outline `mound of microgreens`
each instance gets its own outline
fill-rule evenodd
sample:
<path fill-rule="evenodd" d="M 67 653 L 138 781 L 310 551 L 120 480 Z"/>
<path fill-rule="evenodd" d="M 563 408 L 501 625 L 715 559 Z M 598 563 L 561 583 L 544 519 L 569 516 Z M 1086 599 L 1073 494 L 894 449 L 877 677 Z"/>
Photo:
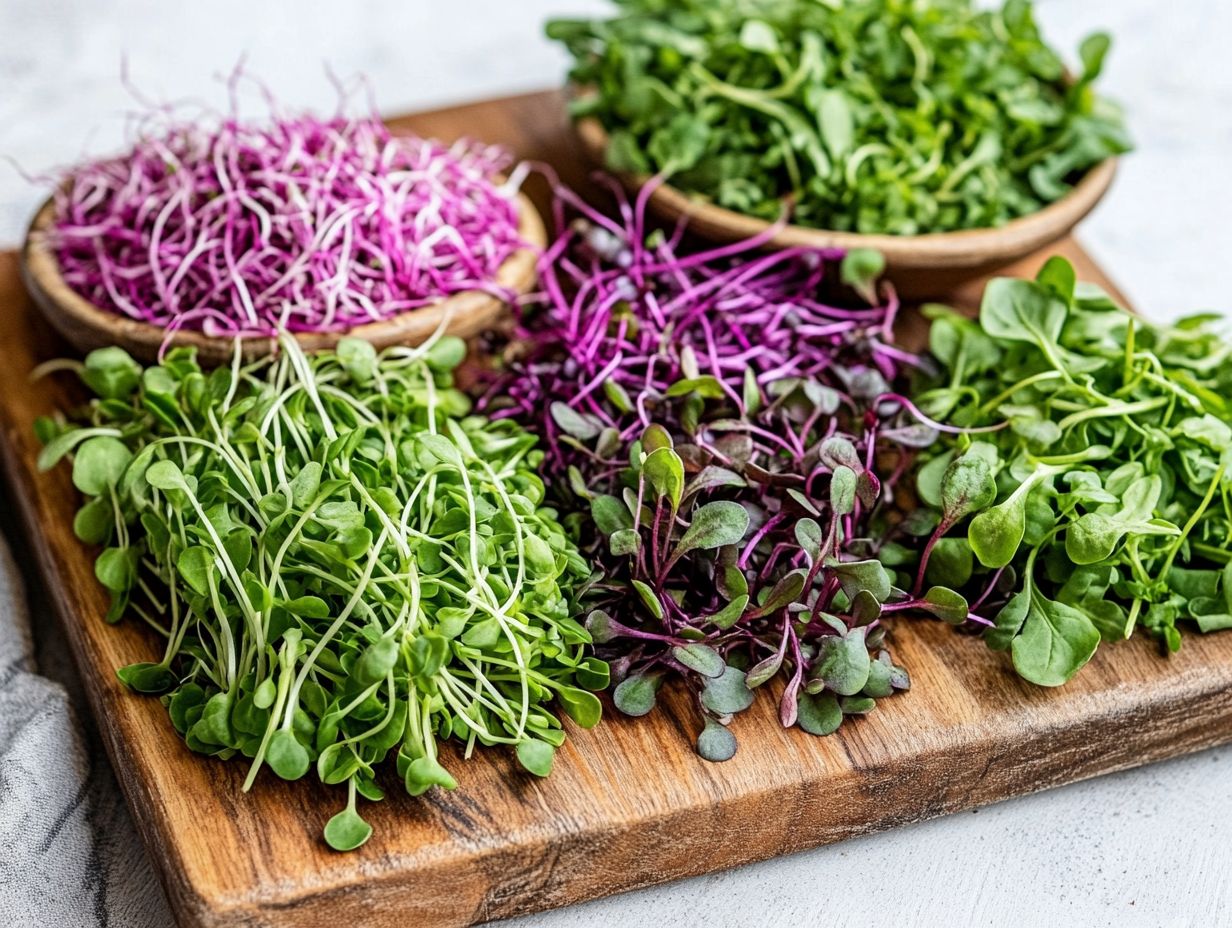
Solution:
<path fill-rule="evenodd" d="M 376 766 L 392 752 L 408 793 L 457 785 L 438 757 L 438 739 L 513 746 L 523 768 L 545 777 L 565 734 L 549 703 L 555 702 L 581 726 L 597 723 L 600 703 L 586 688 L 601 689 L 609 682 L 606 666 L 582 652 L 591 635 L 571 617 L 590 570 L 544 500 L 536 439 L 513 422 L 469 415 L 470 401 L 452 386 L 451 371 L 465 353 L 461 341 L 446 338 L 420 349 L 390 349 L 378 356 L 367 342 L 345 338 L 334 353 L 307 356 L 285 335 L 276 360 L 203 372 L 184 348 L 170 351 L 161 365 L 143 369 L 119 348 L 96 350 L 81 364 L 66 361 L 96 395 L 77 426 L 41 422 L 44 468 L 72 452 L 74 484 L 88 497 L 73 526 L 83 541 L 101 546 L 95 573 L 114 598 L 109 621 L 132 612 L 167 639 L 162 660 L 123 667 L 118 675 L 134 691 L 161 694 L 176 728 L 195 752 L 250 758 L 249 787 L 263 765 L 290 781 L 310 773 L 328 784 L 347 784 L 347 807 L 324 827 L 327 843 L 341 851 L 363 844 L 372 830 L 356 813 L 356 794 L 381 799 Z"/>
<path fill-rule="evenodd" d="M 1232 626 L 1232 347 L 1212 327 L 1213 317 L 1193 317 L 1168 328 L 1128 315 L 1099 290 L 1075 284 L 1074 269 L 1061 258 L 1053 258 L 1034 281 L 999 279 L 987 287 L 978 323 L 935 308 L 930 346 L 943 371 L 941 380 L 917 398 L 922 410 L 968 430 L 929 448 L 915 483 L 926 508 L 913 513 L 900 528 L 910 539 L 881 548 L 882 560 L 912 574 L 916 590 L 933 583 L 951 590 L 956 610 L 986 624 L 985 638 L 994 649 L 1011 649 L 1015 669 L 1026 679 L 1048 687 L 1066 682 L 1089 660 L 1100 642 L 1126 639 L 1138 626 L 1159 637 L 1170 652 L 1180 648 L 1182 620 L 1205 632 Z"/>
<path fill-rule="evenodd" d="M 887 653 L 883 614 L 923 604 L 896 591 L 862 535 L 867 514 L 888 499 L 917 446 L 933 441 L 933 431 L 916 423 L 888 385 L 916 360 L 889 343 L 896 304 L 868 305 L 839 283 L 836 254 L 799 249 L 759 254 L 764 239 L 686 255 L 675 237 L 644 233 L 645 190 L 636 207 L 623 202 L 616 222 L 573 201 L 579 215 L 552 244 L 539 267 L 546 298 L 524 321 L 525 354 L 485 396 L 487 408 L 515 416 L 545 437 L 547 474 L 559 483 L 569 524 L 602 572 L 590 593 L 587 626 L 612 669 L 616 708 L 635 717 L 651 711 L 664 680 L 678 676 L 694 699 L 703 723 L 697 749 L 709 760 L 726 760 L 737 748 L 726 724 L 753 702 L 754 690 L 777 678 L 781 721 L 819 735 L 833 732 L 845 716 L 870 712 L 878 699 L 908 686 L 907 674 Z M 841 273 L 871 298 L 880 256 L 853 252 Z M 847 299 L 847 306 L 826 302 L 826 292 Z"/>
<path fill-rule="evenodd" d="M 573 114 L 598 118 L 610 135 L 607 164 L 616 170 L 670 175 L 673 184 L 732 210 L 773 220 L 789 209 L 792 222 L 821 228 L 906 235 L 999 225 L 1061 198 L 1090 166 L 1130 148 L 1119 111 L 1092 91 L 1111 43 L 1100 33 L 1082 42 L 1076 79 L 1067 83 L 1062 58 L 1041 38 L 1029 0 L 1008 0 L 997 10 L 969 0 L 620 0 L 612 18 L 551 21 L 547 35 L 562 42 L 575 60 L 569 78 L 579 89 Z"/>
<path fill-rule="evenodd" d="M 375 115 L 353 118 L 273 114 L 268 125 L 240 119 L 235 112 L 191 117 L 168 108 L 155 108 L 144 115 L 131 149 L 123 155 L 75 167 L 57 188 L 52 240 L 67 285 L 99 307 L 158 327 L 196 329 L 213 335 L 272 336 L 278 331 L 342 331 L 428 305 L 465 290 L 500 292 L 495 282 L 499 266 L 521 246 L 516 200 L 498 178 L 510 158 L 499 148 L 465 143 L 449 146 L 415 137 L 393 135 Z"/>

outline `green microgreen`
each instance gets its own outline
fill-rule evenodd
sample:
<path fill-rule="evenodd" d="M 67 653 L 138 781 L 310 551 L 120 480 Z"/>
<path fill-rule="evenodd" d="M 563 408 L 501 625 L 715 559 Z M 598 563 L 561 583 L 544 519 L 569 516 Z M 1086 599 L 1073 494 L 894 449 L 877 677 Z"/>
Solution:
<path fill-rule="evenodd" d="M 313 774 L 326 783 L 348 785 L 348 805 L 325 826 L 325 841 L 341 851 L 360 846 L 372 831 L 356 811 L 356 795 L 379 799 L 378 764 L 392 754 L 408 793 L 457 786 L 441 759 L 439 741 L 457 740 L 468 755 L 476 745 L 509 745 L 524 769 L 544 777 L 565 734 L 553 702 L 584 728 L 599 722 L 601 704 L 586 688 L 605 688 L 607 665 L 585 653 L 591 636 L 573 617 L 590 568 L 545 501 L 536 438 L 514 423 L 471 414 L 469 400 L 453 386 L 452 371 L 465 352 L 457 338 L 377 353 L 365 342 L 344 338 L 336 352 L 307 356 L 286 336 L 275 360 L 202 371 L 189 350 L 175 349 L 144 371 L 118 348 L 92 353 L 80 373 L 97 395 L 73 425 L 40 424 L 46 468 L 71 452 L 74 484 L 88 497 L 74 524 L 83 541 L 102 546 L 95 573 L 113 597 L 110 620 L 129 613 L 145 620 L 166 640 L 162 660 L 123 666 L 118 677 L 134 691 L 160 694 L 175 727 L 195 752 L 249 760 L 248 789 L 263 766 L 289 781 Z"/>
<path fill-rule="evenodd" d="M 574 58 L 569 77 L 579 91 L 571 107 L 575 117 L 596 117 L 608 131 L 607 166 L 620 171 L 670 177 L 672 184 L 726 208 L 774 221 L 787 211 L 793 223 L 837 230 L 908 235 L 995 226 L 1037 210 L 1065 195 L 1090 167 L 1130 148 L 1119 109 L 1093 92 L 1111 42 L 1099 33 L 1081 43 L 1079 67 L 1068 77 L 1062 60 L 1040 34 L 1030 0 L 1008 0 L 995 10 L 969 0 L 842 0 L 621 0 L 611 18 L 551 20 L 546 29 Z M 876 259 L 858 261 L 867 277 Z"/>
<path fill-rule="evenodd" d="M 1054 257 L 1034 280 L 996 279 L 986 289 L 978 322 L 932 306 L 931 348 L 940 372 L 916 398 L 923 414 L 952 422 L 956 429 L 923 454 L 914 482 L 925 509 L 903 522 L 879 549 L 886 566 L 913 574 L 917 594 L 928 581 L 943 585 L 925 594 L 923 608 L 948 621 L 968 619 L 983 625 L 989 646 L 1010 652 L 1017 672 L 1035 683 L 1054 687 L 1072 678 L 1103 642 L 1126 639 L 1140 626 L 1176 652 L 1186 622 L 1205 632 L 1232 625 L 1232 348 L 1204 315 L 1161 326 L 1130 316 L 1097 288 L 1078 284 L 1069 262 Z M 913 538 L 925 538 L 916 564 Z"/>

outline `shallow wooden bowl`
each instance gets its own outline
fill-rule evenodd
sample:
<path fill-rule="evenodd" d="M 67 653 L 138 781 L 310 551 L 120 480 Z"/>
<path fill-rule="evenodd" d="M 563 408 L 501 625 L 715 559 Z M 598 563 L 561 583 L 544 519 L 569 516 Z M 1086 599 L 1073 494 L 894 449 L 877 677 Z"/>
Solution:
<path fill-rule="evenodd" d="M 773 237 L 767 247 L 872 248 L 885 254 L 888 276 L 894 281 L 900 294 L 912 298 L 936 297 L 952 291 L 956 286 L 1035 253 L 1063 238 L 1086 216 L 1106 193 L 1116 173 L 1116 158 L 1110 158 L 1090 169 L 1066 196 L 1036 212 L 998 227 L 909 236 L 839 232 L 787 224 Z M 649 204 L 658 216 L 673 222 L 687 217 L 689 230 L 703 238 L 719 242 L 736 242 L 765 232 L 773 223 L 724 208 L 664 183 L 650 195 Z M 577 136 L 588 156 L 598 165 L 605 165 L 609 135 L 597 119 L 589 116 L 574 123 Z M 647 179 L 627 174 L 618 176 L 627 189 L 636 190 Z"/>
<path fill-rule="evenodd" d="M 22 253 L 22 272 L 25 284 L 42 314 L 65 339 L 82 353 L 111 345 L 121 346 L 136 358 L 148 362 L 154 361 L 167 337 L 165 329 L 100 308 L 75 292 L 65 282 L 49 238 L 54 203 L 49 199 L 33 218 Z M 295 334 L 306 352 L 333 348 L 344 334 L 363 338 L 379 349 L 397 344 L 416 345 L 429 338 L 445 321 L 444 333 L 467 339 L 493 327 L 507 308 L 505 301 L 479 290 L 456 294 L 424 308 L 411 310 L 385 320 L 356 326 L 345 332 Z M 517 196 L 520 236 L 529 246 L 517 251 L 499 267 L 495 283 L 518 294 L 527 293 L 535 283 L 537 257 L 546 242 L 544 224 L 532 202 L 520 192 Z M 180 330 L 172 335 L 167 345 L 196 347 L 199 361 L 205 365 L 215 365 L 232 360 L 234 339 L 209 336 L 197 331 Z M 250 360 L 272 353 L 276 341 L 267 337 L 243 338 L 243 355 Z"/>

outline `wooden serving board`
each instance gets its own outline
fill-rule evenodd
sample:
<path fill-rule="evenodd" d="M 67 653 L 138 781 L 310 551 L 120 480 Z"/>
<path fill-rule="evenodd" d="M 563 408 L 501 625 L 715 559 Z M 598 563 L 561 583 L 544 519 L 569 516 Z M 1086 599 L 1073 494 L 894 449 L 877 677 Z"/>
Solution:
<path fill-rule="evenodd" d="M 173 731 L 158 700 L 131 694 L 118 683 L 113 670 L 135 660 L 157 659 L 155 641 L 135 622 L 105 626 L 106 597 L 92 574 L 92 557 L 69 529 L 78 500 L 66 466 L 38 475 L 32 421 L 68 399 L 56 381 L 29 382 L 34 364 L 65 353 L 65 346 L 37 319 L 19 282 L 17 256 L 0 254 L 0 448 L 11 491 L 29 529 L 29 543 L 71 645 L 111 758 L 177 916 L 184 926 L 459 925 L 524 913 L 754 861 L 983 804 L 1232 740 L 1232 635 L 1188 636 L 1181 653 L 1165 659 L 1146 639 L 1103 648 L 1072 684 L 1056 691 L 1035 687 L 1016 679 L 1003 656 L 937 622 L 899 622 L 892 639 L 896 659 L 910 669 L 914 687 L 826 739 L 780 728 L 772 699 L 762 697 L 733 723 L 740 749 L 733 761 L 710 765 L 692 752 L 697 723 L 686 705 L 669 693 L 656 713 L 635 721 L 614 714 L 592 732 L 573 730 L 547 781 L 521 773 L 507 751 L 480 750 L 470 762 L 452 764 L 460 789 L 412 800 L 392 782 L 388 800 L 362 809 L 376 831 L 368 845 L 350 854 L 333 853 L 318 838 L 324 822 L 343 802 L 338 790 L 303 781 L 288 785 L 265 773 L 249 795 L 239 791 L 247 766 L 193 756 Z M 446 138 L 468 133 L 511 146 L 519 156 L 549 161 L 575 185 L 586 179 L 555 94 L 537 94 L 430 113 L 399 124 Z M 1075 242 L 1058 245 L 1087 280 L 1109 283 Z M 969 306 L 979 286 L 952 297 Z M 1029 274 L 1042 256 L 1013 270 Z"/>

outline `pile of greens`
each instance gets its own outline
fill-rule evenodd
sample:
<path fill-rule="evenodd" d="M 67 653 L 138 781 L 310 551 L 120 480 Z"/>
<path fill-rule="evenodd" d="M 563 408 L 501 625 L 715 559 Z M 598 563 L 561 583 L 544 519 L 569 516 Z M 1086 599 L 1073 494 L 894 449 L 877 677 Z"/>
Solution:
<path fill-rule="evenodd" d="M 596 116 L 610 134 L 608 166 L 625 172 L 670 174 L 673 184 L 733 210 L 772 220 L 788 209 L 793 223 L 826 229 L 906 235 L 1001 225 L 1062 197 L 1083 171 L 1130 146 L 1118 110 L 1092 91 L 1110 44 L 1106 34 L 1091 35 L 1080 47 L 1082 70 L 1068 86 L 1062 61 L 1040 36 L 1029 0 L 1008 0 L 1000 10 L 979 10 L 971 0 L 843 0 L 619 0 L 619 13 L 608 20 L 552 20 L 547 35 L 562 42 L 575 59 L 569 78 L 583 91 L 573 105 L 574 116 Z"/>
<path fill-rule="evenodd" d="M 1182 620 L 1205 632 L 1232 626 L 1232 347 L 1211 326 L 1216 317 L 1194 316 L 1168 328 L 1128 315 L 1098 289 L 1076 284 L 1072 266 L 1054 257 L 1033 281 L 998 278 L 985 291 L 978 323 L 934 306 L 931 348 L 942 369 L 940 380 L 916 398 L 923 412 L 965 429 L 928 449 L 915 483 L 925 507 L 910 516 L 881 550 L 882 561 L 914 576 L 916 590 L 930 583 L 945 588 L 972 620 L 985 624 L 988 645 L 1011 651 L 1016 671 L 1035 683 L 1052 687 L 1068 681 L 1091 657 L 1101 640 L 1124 640 L 1139 626 L 1158 637 L 1170 652 L 1180 648 Z"/>
<path fill-rule="evenodd" d="M 381 799 L 374 768 L 392 752 L 408 793 L 457 785 L 438 757 L 438 739 L 459 739 L 468 755 L 476 744 L 510 744 L 525 769 L 546 776 L 565 733 L 549 705 L 553 701 L 581 726 L 597 724 L 601 706 L 591 691 L 608 685 L 607 665 L 583 652 L 591 636 L 572 616 L 591 570 L 544 501 L 536 439 L 514 423 L 469 415 L 470 401 L 452 385 L 452 372 L 466 350 L 458 339 L 444 338 L 417 349 L 394 348 L 379 355 L 364 340 L 343 339 L 335 352 L 307 356 L 284 335 L 278 359 L 202 372 L 189 349 L 172 349 L 160 365 L 143 369 L 117 347 L 93 352 L 83 362 L 56 362 L 77 371 L 95 395 L 77 425 L 40 421 L 44 469 L 71 453 L 73 482 L 88 497 L 73 525 L 81 540 L 102 546 L 94 569 L 114 598 L 109 620 L 135 613 L 167 639 L 163 660 L 122 667 L 118 676 L 135 691 L 162 695 L 174 725 L 195 752 L 251 758 L 250 786 L 263 764 L 290 781 L 313 771 L 326 784 L 348 784 L 347 807 L 325 825 L 326 842 L 341 851 L 363 844 L 372 830 L 356 811 L 356 794 Z"/>
<path fill-rule="evenodd" d="M 524 318 L 520 357 L 484 398 L 485 410 L 516 417 L 545 438 L 547 477 L 581 545 L 601 571 L 588 597 L 587 626 L 611 667 L 616 708 L 635 717 L 651 712 L 663 682 L 678 679 L 692 698 L 700 721 L 697 750 L 710 761 L 727 760 L 737 749 L 728 723 L 754 702 L 754 690 L 776 679 L 781 723 L 824 736 L 909 684 L 907 673 L 890 658 L 883 616 L 905 608 L 935 608 L 929 598 L 908 602 L 867 548 L 867 515 L 891 496 L 916 447 L 933 441 L 935 434 L 917 423 L 889 385 L 919 360 L 890 343 L 897 301 L 875 302 L 879 255 L 794 249 L 761 254 L 762 239 L 705 251 L 685 251 L 677 238 L 645 233 L 644 199 L 617 209 L 621 221 L 605 217 L 579 202 L 539 267 L 546 298 Z"/>

